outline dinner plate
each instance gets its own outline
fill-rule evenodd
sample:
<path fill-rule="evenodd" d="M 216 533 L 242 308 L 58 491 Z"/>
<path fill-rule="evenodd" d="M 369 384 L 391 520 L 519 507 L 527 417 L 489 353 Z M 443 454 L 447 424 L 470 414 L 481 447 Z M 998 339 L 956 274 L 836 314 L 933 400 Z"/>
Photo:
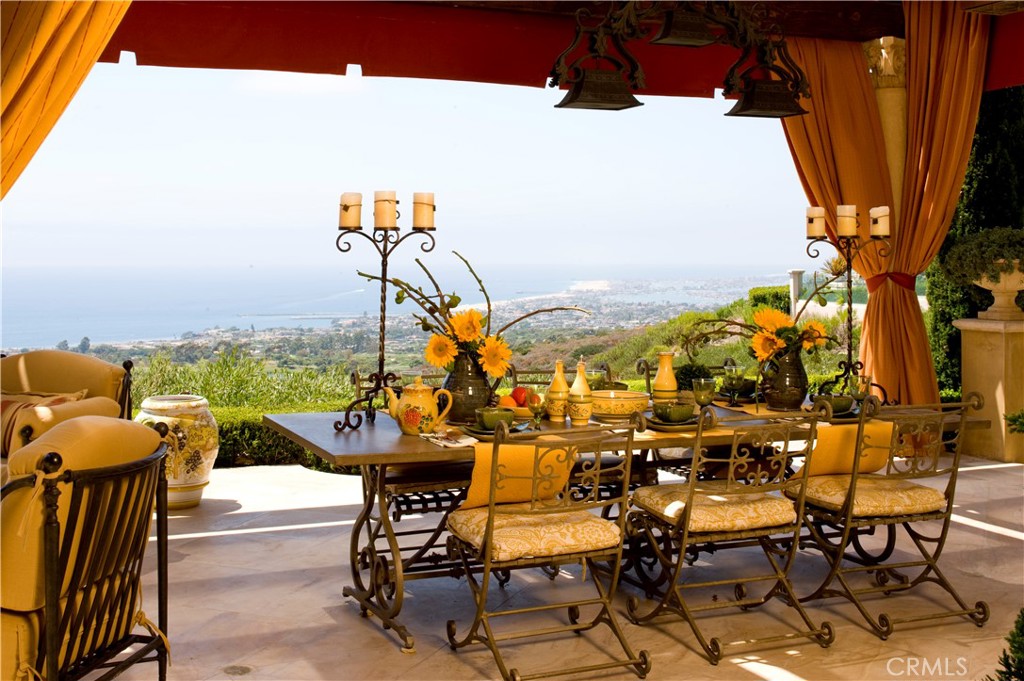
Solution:
<path fill-rule="evenodd" d="M 655 416 L 646 417 L 647 425 L 653 430 L 665 432 L 678 432 L 695 431 L 697 428 L 699 416 L 695 416 L 683 422 L 677 423 L 670 423 L 659 420 Z"/>
<path fill-rule="evenodd" d="M 482 428 L 474 424 L 472 425 L 463 425 L 459 428 L 467 434 L 482 441 L 493 441 L 495 433 L 495 431 Z M 526 432 L 530 425 L 530 421 L 524 421 L 515 423 L 509 427 L 510 434 Z"/>

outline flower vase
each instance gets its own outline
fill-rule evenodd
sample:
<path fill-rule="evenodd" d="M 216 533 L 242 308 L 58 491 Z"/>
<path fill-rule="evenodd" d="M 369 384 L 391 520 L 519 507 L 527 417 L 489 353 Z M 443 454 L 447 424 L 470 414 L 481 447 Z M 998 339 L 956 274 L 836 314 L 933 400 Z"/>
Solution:
<path fill-rule="evenodd" d="M 501 379 L 497 379 L 492 387 L 485 371 L 472 355 L 460 351 L 455 358 L 452 367 L 440 386 L 450 392 L 452 404 L 446 421 L 453 423 L 471 424 L 476 422 L 476 409 L 487 406 L 491 401 L 493 393 Z"/>
<path fill-rule="evenodd" d="M 769 409 L 779 411 L 796 411 L 801 409 L 808 391 L 808 378 L 801 359 L 801 348 L 798 346 L 769 360 L 763 372 L 762 386 L 765 401 Z"/>
<path fill-rule="evenodd" d="M 672 403 L 676 401 L 678 396 L 678 385 L 673 366 L 674 352 L 658 352 L 658 368 L 651 386 L 653 403 Z"/>

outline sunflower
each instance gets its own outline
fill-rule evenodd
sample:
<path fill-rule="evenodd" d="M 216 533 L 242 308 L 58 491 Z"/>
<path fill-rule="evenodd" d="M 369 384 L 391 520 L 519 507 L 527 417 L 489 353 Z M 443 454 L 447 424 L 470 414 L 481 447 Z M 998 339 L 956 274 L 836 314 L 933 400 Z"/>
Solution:
<path fill-rule="evenodd" d="M 755 312 L 753 316 L 754 323 L 766 332 L 774 332 L 781 328 L 794 326 L 794 322 L 788 314 L 772 308 L 764 308 Z"/>
<path fill-rule="evenodd" d="M 487 336 L 479 350 L 480 364 L 489 375 L 493 377 L 503 376 L 508 370 L 512 352 L 505 341 L 497 336 Z"/>
<path fill-rule="evenodd" d="M 450 364 L 455 358 L 458 351 L 455 342 L 446 336 L 434 333 L 428 342 L 425 351 L 425 357 L 428 363 L 435 367 L 442 368 Z"/>
<path fill-rule="evenodd" d="M 458 341 L 463 342 L 470 342 L 478 340 L 482 337 L 482 315 L 478 310 L 470 308 L 466 311 L 453 315 L 450 320 L 450 325 Z"/>
<path fill-rule="evenodd" d="M 821 347 L 826 345 L 828 339 L 826 330 L 824 326 L 820 321 L 812 320 L 805 325 L 802 335 L 803 341 L 802 345 L 803 349 L 809 352 L 816 347 Z"/>
<path fill-rule="evenodd" d="M 779 351 L 785 349 L 785 342 L 773 333 L 765 331 L 758 331 L 753 336 L 751 340 L 751 346 L 759 362 L 764 362 L 772 357 Z"/>

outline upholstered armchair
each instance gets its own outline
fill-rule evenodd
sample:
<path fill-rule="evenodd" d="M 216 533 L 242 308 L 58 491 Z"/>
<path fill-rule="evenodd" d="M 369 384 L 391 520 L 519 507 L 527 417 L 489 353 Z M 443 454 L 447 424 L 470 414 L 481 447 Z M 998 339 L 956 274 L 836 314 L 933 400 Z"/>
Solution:
<path fill-rule="evenodd" d="M 0 529 L 0 677 L 6 681 L 77 679 L 99 669 L 105 672 L 100 679 L 112 678 L 137 661 L 156 660 L 160 679 L 165 679 L 167 659 L 167 518 L 166 481 L 163 464 L 166 447 L 158 431 L 128 420 L 99 416 L 83 416 L 57 424 L 34 441 L 10 455 L 10 482 L 2 487 Z M 144 605 L 160 624 L 154 624 L 143 611 L 142 567 L 154 508 L 156 512 L 157 594 L 148 594 Z"/>
<path fill-rule="evenodd" d="M 132 363 L 129 359 L 119 366 L 91 356 L 59 350 L 39 350 L 3 357 L 0 361 L 0 412 L 2 416 L 2 438 L 0 442 L 0 456 L 8 456 L 58 423 L 82 415 L 95 415 L 131 418 L 131 375 Z"/>

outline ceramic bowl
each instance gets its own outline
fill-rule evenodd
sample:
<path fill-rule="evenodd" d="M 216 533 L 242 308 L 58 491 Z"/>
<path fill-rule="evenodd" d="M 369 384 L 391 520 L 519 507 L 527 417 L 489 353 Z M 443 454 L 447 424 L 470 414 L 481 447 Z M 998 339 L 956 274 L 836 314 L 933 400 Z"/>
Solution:
<path fill-rule="evenodd" d="M 477 424 L 480 428 L 487 430 L 492 430 L 496 429 L 499 423 L 503 421 L 511 426 L 515 418 L 515 412 L 512 408 L 502 407 L 484 407 L 475 409 Z"/>
<path fill-rule="evenodd" d="M 821 395 L 817 397 L 829 402 L 832 406 L 833 414 L 838 414 L 847 412 L 852 409 L 854 401 L 851 396 L 843 395 Z"/>
<path fill-rule="evenodd" d="M 627 420 L 635 412 L 642 412 L 647 409 L 650 397 L 646 392 L 623 390 L 596 390 L 592 392 L 593 404 L 593 417 L 600 419 L 612 419 Z"/>
<path fill-rule="evenodd" d="M 659 420 L 666 423 L 680 423 L 692 418 L 695 408 L 695 404 L 664 403 L 659 404 L 654 404 L 653 409 L 654 416 Z"/>

